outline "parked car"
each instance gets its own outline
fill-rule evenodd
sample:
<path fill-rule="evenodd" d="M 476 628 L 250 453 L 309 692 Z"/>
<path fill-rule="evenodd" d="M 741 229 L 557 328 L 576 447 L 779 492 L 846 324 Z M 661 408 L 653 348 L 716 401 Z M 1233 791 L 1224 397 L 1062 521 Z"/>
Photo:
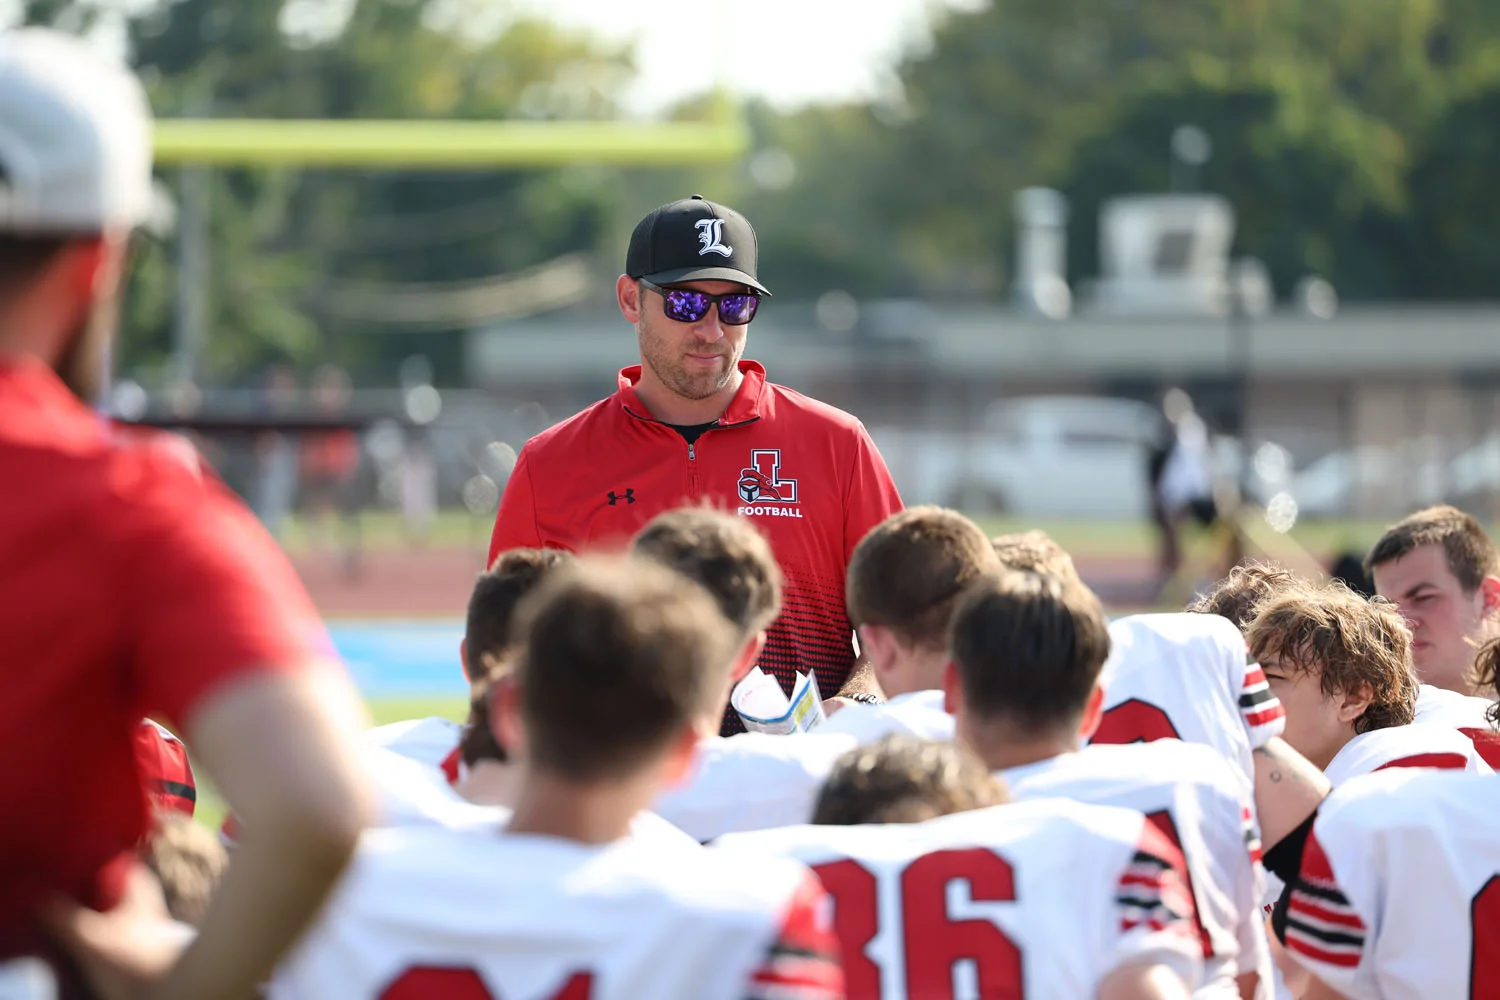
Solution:
<path fill-rule="evenodd" d="M 1071 396 L 1037 396 L 998 401 L 987 407 L 978 430 L 963 435 L 925 429 L 881 427 L 871 430 L 908 503 L 935 503 L 971 510 L 988 510 L 1028 516 L 1136 519 L 1148 516 L 1147 454 L 1159 418 L 1156 409 L 1140 401 L 1118 398 Z"/>

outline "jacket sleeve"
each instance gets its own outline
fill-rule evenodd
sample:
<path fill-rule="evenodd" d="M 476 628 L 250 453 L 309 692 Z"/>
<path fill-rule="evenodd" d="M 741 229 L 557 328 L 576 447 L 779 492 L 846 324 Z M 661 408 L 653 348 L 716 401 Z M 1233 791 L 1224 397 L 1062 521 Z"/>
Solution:
<path fill-rule="evenodd" d="M 500 503 L 488 553 L 487 565 L 491 565 L 500 553 L 517 548 L 540 548 L 544 545 L 537 522 L 535 497 L 527 449 L 523 448 L 506 486 Z"/>
<path fill-rule="evenodd" d="M 846 565 L 856 546 L 870 530 L 891 515 L 903 509 L 903 504 L 886 464 L 864 426 L 859 424 L 857 430 L 853 467 L 845 488 L 844 505 L 844 540 Z"/>

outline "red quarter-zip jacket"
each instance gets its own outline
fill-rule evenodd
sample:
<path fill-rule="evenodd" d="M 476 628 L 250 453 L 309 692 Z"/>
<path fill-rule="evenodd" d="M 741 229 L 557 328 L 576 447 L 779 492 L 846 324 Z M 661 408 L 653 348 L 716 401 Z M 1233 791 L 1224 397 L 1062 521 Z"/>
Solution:
<path fill-rule="evenodd" d="M 690 445 L 675 429 L 653 418 L 635 392 L 641 366 L 622 369 L 616 393 L 536 436 L 523 447 L 502 499 L 490 547 L 490 560 L 512 548 L 621 549 L 638 529 L 660 512 L 703 501 L 750 519 L 769 541 L 784 574 L 784 611 L 770 629 L 759 666 L 779 679 L 789 693 L 795 672 L 814 671 L 825 698 L 839 691 L 855 661 L 844 597 L 846 567 L 853 549 L 869 530 L 903 505 L 885 464 L 861 423 L 848 413 L 766 380 L 765 370 L 758 362 L 741 360 L 742 385 L 721 419 Z"/>

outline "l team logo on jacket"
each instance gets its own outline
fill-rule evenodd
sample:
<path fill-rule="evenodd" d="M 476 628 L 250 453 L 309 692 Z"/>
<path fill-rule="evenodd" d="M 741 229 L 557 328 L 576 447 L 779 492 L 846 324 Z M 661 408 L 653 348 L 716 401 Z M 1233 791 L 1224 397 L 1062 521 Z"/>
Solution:
<path fill-rule="evenodd" d="M 802 518 L 802 511 L 789 505 L 798 504 L 798 480 L 780 478 L 781 449 L 752 449 L 750 457 L 750 465 L 742 469 L 737 486 L 739 496 L 748 506 L 737 507 L 737 513 L 742 516 L 778 516 Z"/>

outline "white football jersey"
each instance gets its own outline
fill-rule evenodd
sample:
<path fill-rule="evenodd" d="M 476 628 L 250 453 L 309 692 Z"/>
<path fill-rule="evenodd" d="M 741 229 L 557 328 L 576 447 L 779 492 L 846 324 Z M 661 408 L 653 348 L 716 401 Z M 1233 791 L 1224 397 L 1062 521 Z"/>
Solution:
<path fill-rule="evenodd" d="M 1489 730 L 1491 725 L 1487 714 L 1495 703 L 1483 698 L 1464 695 L 1456 692 L 1422 683 L 1419 687 L 1415 723 L 1439 725 L 1461 730 L 1470 728 Z"/>
<path fill-rule="evenodd" d="M 1415 724 L 1375 730 L 1357 735 L 1342 747 L 1324 770 L 1332 786 L 1337 787 L 1352 778 L 1388 768 L 1432 768 L 1487 773 L 1493 772 L 1480 756 L 1471 740 L 1455 730 L 1445 727 Z"/>
<path fill-rule="evenodd" d="M 944 694 L 942 690 L 925 690 L 896 696 L 876 705 L 859 703 L 845 706 L 818 727 L 817 734 L 842 733 L 853 735 L 862 746 L 873 743 L 888 735 L 900 733 L 934 741 L 948 741 L 954 738 L 954 718 L 944 708 Z"/>
<path fill-rule="evenodd" d="M 1183 851 L 1198 916 L 1198 937 L 1205 960 L 1204 987 L 1195 995 L 1221 997 L 1237 995 L 1235 976 L 1257 973 L 1270 982 L 1270 957 L 1259 907 L 1265 885 L 1259 846 L 1247 794 L 1240 776 L 1217 752 L 1199 745 L 1171 739 L 1132 745 L 1100 745 L 998 773 L 1019 801 L 1059 795 L 1080 802 L 1133 809 L 1143 813 Z"/>
<path fill-rule="evenodd" d="M 455 829 L 478 828 L 497 830 L 510 820 L 513 811 L 508 806 L 475 804 L 459 794 L 439 770 L 379 748 L 366 748 L 363 753 L 366 769 L 377 796 L 376 827 L 439 826 Z M 654 813 L 642 811 L 631 822 L 631 837 L 655 842 L 664 846 L 697 847 L 698 842 Z"/>
<path fill-rule="evenodd" d="M 1324 803 L 1304 852 L 1301 873 L 1288 906 L 1287 947 L 1325 983 L 1349 997 L 1378 997 L 1384 1000 L 1465 1000 L 1500 996 L 1500 838 L 1495 834 L 1500 813 L 1500 777 L 1453 772 L 1433 775 L 1398 769 L 1357 778 L 1338 790 Z"/>
<path fill-rule="evenodd" d="M 859 744 L 852 735 L 815 733 L 784 735 L 752 733 L 710 738 L 702 742 L 694 772 L 686 783 L 659 796 L 652 811 L 702 843 L 724 834 L 799 824 L 809 822 L 819 789 L 839 757 Z"/>
<path fill-rule="evenodd" d="M 414 1000 L 435 996 L 506 1000 L 698 1000 L 741 1000 L 761 997 L 830 998 L 843 996 L 826 896 L 804 867 L 786 859 L 768 858 L 737 864 L 696 844 L 669 848 L 633 838 L 598 847 L 545 836 L 418 827 L 367 832 L 351 867 L 316 924 L 277 972 L 269 989 L 270 1000 Z"/>
<path fill-rule="evenodd" d="M 1110 676 L 1105 687 L 1104 715 L 1091 743 L 1120 744 L 1170 738 L 1209 745 L 1241 769 L 1248 783 L 1254 779 L 1253 751 L 1284 731 L 1285 711 L 1269 687 L 1260 666 L 1249 656 L 1244 638 L 1233 622 L 1216 615 L 1185 613 L 1132 615 L 1113 621 L 1109 627 L 1111 639 Z"/>
<path fill-rule="evenodd" d="M 1139 812 L 1050 799 L 954 814 L 921 823 L 862 826 L 800 826 L 725 837 L 715 851 L 787 855 L 813 867 L 833 897 L 849 996 L 870 1000 L 964 996 L 1093 998 L 1101 980 L 1118 966 L 1133 961 L 1161 963 L 1175 970 L 1190 988 L 1201 973 L 1201 954 L 1191 922 L 1192 903 L 1177 867 L 1181 856 Z"/>

